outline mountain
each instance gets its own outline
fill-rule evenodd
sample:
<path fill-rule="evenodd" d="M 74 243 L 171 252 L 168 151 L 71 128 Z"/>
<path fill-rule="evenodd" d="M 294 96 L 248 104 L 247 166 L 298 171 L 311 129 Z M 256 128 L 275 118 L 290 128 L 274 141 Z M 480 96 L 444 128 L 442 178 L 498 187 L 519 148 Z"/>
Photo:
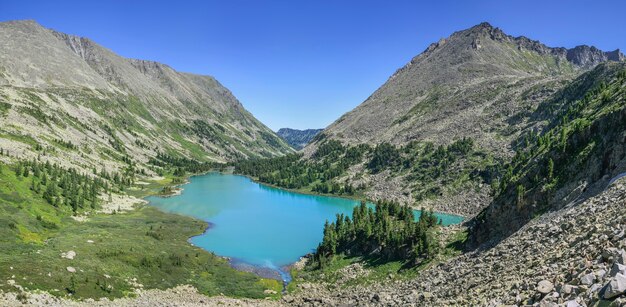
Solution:
<path fill-rule="evenodd" d="M 251 273 L 237 271 L 224 259 L 188 243 L 189 238 L 203 233 L 210 226 L 204 221 L 164 212 L 146 204 L 145 196 L 170 195 L 191 175 L 211 171 L 222 166 L 216 162 L 229 162 L 245 158 L 274 157 L 294 152 L 283 140 L 249 113 L 229 90 L 212 77 L 181 72 L 158 62 L 124 58 L 88 39 L 47 29 L 33 21 L 0 22 L 0 248 L 3 252 L 0 276 L 11 276 L 12 281 L 2 286 L 0 305 L 13 306 L 25 304 L 74 305 L 85 299 L 116 298 L 127 296 L 138 279 L 145 289 L 168 288 L 184 284 L 192 285 L 197 294 L 263 298 L 282 289 L 277 281 L 264 279 Z M 56 292 L 60 299 L 37 298 L 37 294 L 23 292 L 24 288 L 40 291 L 44 297 Z M 72 302 L 60 302 L 63 297 L 76 300 Z M 26 255 L 36 252 L 38 260 Z"/>
<path fill-rule="evenodd" d="M 623 285 L 626 261 L 626 219 L 626 181 L 622 178 L 626 173 L 626 138 L 626 63 L 603 63 L 580 75 L 540 104 L 529 118 L 535 121 L 548 121 L 543 131 L 530 131 L 520 138 L 524 140 L 516 149 L 516 155 L 508 164 L 507 171 L 497 186 L 494 200 L 473 219 L 468 222 L 469 244 L 475 247 L 455 257 L 426 267 L 414 279 L 373 283 L 367 287 L 332 284 L 331 288 L 323 285 L 307 285 L 308 291 L 291 295 L 284 300 L 296 305 L 315 300 L 328 304 L 375 305 L 475 306 L 498 305 L 618 306 L 626 303 L 626 289 Z M 352 279 L 359 278 L 352 267 Z M 455 232 L 454 227 L 442 233 Z"/>
<path fill-rule="evenodd" d="M 332 140 L 347 146 L 362 144 L 373 146 L 384 143 L 409 151 L 413 148 L 449 146 L 455 142 L 466 140 L 474 146 L 469 156 L 457 158 L 443 166 L 430 165 L 426 171 L 415 166 L 416 161 L 391 169 L 373 173 L 366 170 L 372 154 L 365 154 L 361 164 L 355 164 L 336 181 L 369 186 L 364 195 L 374 199 L 391 198 L 432 208 L 436 210 L 471 215 L 478 213 L 492 199 L 490 186 L 498 171 L 493 167 L 512 158 L 515 153 L 516 142 L 522 133 L 531 130 L 541 131 L 547 123 L 530 118 L 541 103 L 549 98 L 581 74 L 604 62 L 624 61 L 624 55 L 618 50 L 606 52 L 590 46 L 579 46 L 571 49 L 550 47 L 525 37 L 513 37 L 485 22 L 454 34 L 433 44 L 397 71 L 377 90 L 360 105 L 342 116 L 323 131 L 302 152 L 311 160 L 320 146 Z"/>
<path fill-rule="evenodd" d="M 482 153 L 498 159 L 490 166 L 467 163 L 478 156 L 457 155 L 460 146 L 453 146 L 457 159 L 449 160 L 450 145 L 443 146 L 435 169 L 420 166 L 433 162 L 426 159 L 406 159 L 406 152 L 413 153 L 415 145 L 378 131 L 367 141 L 374 144 L 380 140 L 393 142 L 401 153 L 402 162 L 387 170 L 386 179 L 402 177 L 405 165 L 416 164 L 424 170 L 453 171 L 467 166 L 471 183 L 473 177 L 484 186 L 465 186 L 457 191 L 470 188 L 488 188 L 489 194 L 476 208 L 471 218 L 464 225 L 441 228 L 439 246 L 444 254 L 431 263 L 420 263 L 419 273 L 410 278 L 372 282 L 365 287 L 360 282 L 377 273 L 375 266 L 356 262 L 333 271 L 327 267 L 338 266 L 337 262 L 327 265 L 300 287 L 308 290 L 287 295 L 283 301 L 296 305 L 303 305 L 313 301 L 329 305 L 346 304 L 350 305 L 499 306 L 620 306 L 626 304 L 626 179 L 626 64 L 620 51 L 606 53 L 592 47 L 578 47 L 569 49 L 537 48 L 568 67 L 567 71 L 546 74 L 534 72 L 530 80 L 523 77 L 511 77 L 515 81 L 497 93 L 509 98 L 499 104 L 496 98 L 461 97 L 481 112 L 466 113 L 465 122 L 450 123 L 443 114 L 438 119 L 413 127 L 425 135 L 431 132 L 433 142 L 454 144 L 458 142 L 446 135 L 453 132 L 464 140 L 470 137 L 475 140 Z M 311 163 L 332 144 L 336 148 L 338 143 L 351 144 L 355 142 L 334 129 L 341 127 L 357 136 L 364 137 L 356 131 L 361 119 L 353 116 L 367 117 L 369 108 L 383 107 L 372 101 L 373 106 L 361 106 L 343 119 L 353 121 L 351 127 L 339 120 L 325 131 L 308 147 Z M 378 144 L 364 163 L 370 164 L 378 157 L 388 158 L 394 147 Z M 453 189 L 463 178 L 454 176 L 438 182 L 437 187 Z M 450 38 L 472 36 L 477 28 L 486 29 L 484 24 L 455 34 Z M 485 64 L 497 68 L 507 57 L 492 54 L 494 61 Z M 413 177 L 418 185 L 425 185 L 424 177 L 442 175 L 436 173 Z M 354 164 L 344 176 L 359 175 L 359 164 Z M 437 115 L 435 108 L 419 114 L 430 119 Z M 435 101 L 447 107 L 451 93 Z M 453 246 L 462 246 L 458 255 L 448 256 Z M 476 46 L 499 44 L 488 42 L 481 36 Z M 458 91 L 466 91 L 473 85 L 471 79 Z M 473 127 L 479 123 L 475 118 L 483 120 L 482 131 Z M 334 276 L 316 284 L 313 279 Z M 398 85 L 391 78 L 384 87 Z M 500 113 L 489 109 L 500 104 Z M 466 131 L 452 129 L 453 125 L 462 126 Z M 524 91 L 525 82 L 532 82 L 532 86 Z M 453 112 L 446 115 L 458 119 L 458 114 Z M 515 58 L 517 51 L 513 50 L 510 58 Z M 488 142 L 490 134 L 498 137 Z M 399 98 L 406 92 L 396 92 Z M 512 69 L 509 76 L 519 72 Z M 500 148 L 489 146 L 500 143 Z M 418 156 L 424 150 L 418 147 Z M 332 160 L 344 160 L 335 156 Z M 493 29 L 488 33 L 499 33 Z"/>
<path fill-rule="evenodd" d="M 148 173 L 154 172 L 145 164 L 159 154 L 199 161 L 225 162 L 248 157 L 271 157 L 294 151 L 274 133 L 250 114 L 226 87 L 222 86 L 214 77 L 179 72 L 166 65 L 157 62 L 124 58 L 88 39 L 46 29 L 32 20 L 0 22 L 0 103 L 1 107 L 0 148 L 11 155 L 29 159 L 39 157 L 64 165 L 85 169 L 114 170 L 137 164 Z"/>
<path fill-rule="evenodd" d="M 277 135 L 281 137 L 284 140 L 291 146 L 297 150 L 304 148 L 315 136 L 324 129 L 308 129 L 302 130 L 286 128 L 282 128 L 277 131 Z"/>

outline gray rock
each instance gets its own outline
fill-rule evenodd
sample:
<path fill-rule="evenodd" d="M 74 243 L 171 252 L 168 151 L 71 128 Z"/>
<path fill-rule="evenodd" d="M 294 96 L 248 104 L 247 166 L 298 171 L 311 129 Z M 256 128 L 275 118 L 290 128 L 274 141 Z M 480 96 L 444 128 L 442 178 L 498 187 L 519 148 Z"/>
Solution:
<path fill-rule="evenodd" d="M 568 295 L 573 293 L 577 293 L 579 287 L 567 284 L 561 288 L 561 292 Z"/>
<path fill-rule="evenodd" d="M 580 278 L 581 285 L 582 284 L 587 285 L 589 286 L 593 284 L 595 280 L 595 276 L 593 273 L 589 273 Z"/>
<path fill-rule="evenodd" d="M 609 274 L 610 274 L 611 277 L 615 276 L 619 273 L 623 274 L 621 275 L 626 275 L 626 265 L 620 264 L 616 262 L 615 262 L 612 267 Z"/>
<path fill-rule="evenodd" d="M 626 265 L 626 251 L 623 249 L 619 251 L 617 255 L 616 260 L 619 264 Z"/>
<path fill-rule="evenodd" d="M 603 296 L 606 299 L 611 299 L 619 296 L 624 294 L 625 291 L 626 293 L 626 276 L 625 276 L 620 273 L 619 273 L 606 285 Z"/>
<path fill-rule="evenodd" d="M 575 300 L 569 300 L 571 301 L 567 301 L 565 304 L 566 307 L 577 307 L 582 306 Z"/>
<path fill-rule="evenodd" d="M 543 280 L 539 282 L 537 286 L 537 291 L 543 294 L 547 294 L 551 292 L 554 288 L 554 287 L 553 283 L 547 280 Z"/>

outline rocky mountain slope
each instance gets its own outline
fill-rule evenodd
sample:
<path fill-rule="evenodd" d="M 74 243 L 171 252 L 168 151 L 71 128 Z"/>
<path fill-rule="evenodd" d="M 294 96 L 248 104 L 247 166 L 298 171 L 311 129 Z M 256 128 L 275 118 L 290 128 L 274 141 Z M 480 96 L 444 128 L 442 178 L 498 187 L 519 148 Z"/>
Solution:
<path fill-rule="evenodd" d="M 391 143 L 396 146 L 404 146 L 414 141 L 446 146 L 461 139 L 468 138 L 474 141 L 476 151 L 483 153 L 485 166 L 494 161 L 507 161 L 514 156 L 515 142 L 524 131 L 539 130 L 544 123 L 530 118 L 536 108 L 580 74 L 606 61 L 624 61 L 624 55 L 619 51 L 605 52 L 591 46 L 580 46 L 570 49 L 549 47 L 525 37 L 512 37 L 485 22 L 472 28 L 454 33 L 449 37 L 431 45 L 394 74 L 363 103 L 334 122 L 304 149 L 305 157 L 311 157 L 320 145 L 330 140 L 338 140 L 347 145 Z M 467 180 L 461 183 L 441 182 L 439 191 L 433 193 L 415 183 L 406 173 L 383 172 L 374 176 L 368 176 L 363 164 L 355 167 L 338 181 L 348 181 L 371 186 L 366 195 L 372 199 L 391 198 L 411 203 L 418 199 L 421 206 L 470 215 L 477 213 L 482 208 L 475 203 L 487 204 L 491 200 L 489 196 L 491 180 Z M 468 174 L 486 171 L 461 161 L 454 167 L 468 170 Z"/>
<path fill-rule="evenodd" d="M 518 140 L 516 148 L 516 155 L 508 165 L 500 181 L 496 184 L 495 199 L 476 218 L 476 224 L 473 228 L 472 238 L 476 244 L 507 235 L 524 225 L 529 220 L 547 211 L 554 210 L 566 205 L 578 202 L 596 194 L 604 188 L 610 179 L 626 170 L 626 140 L 624 136 L 626 117 L 626 63 L 604 63 L 577 78 L 548 100 L 541 104 L 530 117 L 532 121 L 547 122 L 541 131 L 529 131 Z"/>
<path fill-rule="evenodd" d="M 0 147 L 10 155 L 25 158 L 43 157 L 54 162 L 79 168 L 117 170 L 132 165 L 145 165 L 150 158 L 155 158 L 157 153 L 200 161 L 230 161 L 247 157 L 269 157 L 291 152 L 291 148 L 269 129 L 253 117 L 230 92 L 212 77 L 178 72 L 165 64 L 149 61 L 124 58 L 86 38 L 66 34 L 47 29 L 33 21 L 12 21 L 0 23 L 0 140 Z M 146 167 L 143 171 L 151 174 L 151 169 Z"/>
<path fill-rule="evenodd" d="M 281 137 L 284 140 L 291 146 L 297 150 L 304 148 L 316 135 L 320 133 L 324 129 L 308 129 L 302 130 L 287 128 L 282 128 L 277 131 L 277 135 Z"/>
<path fill-rule="evenodd" d="M 515 142 L 516 153 L 498 184 L 494 185 L 495 199 L 467 224 L 469 235 L 465 254 L 426 268 L 413 280 L 376 283 L 367 287 L 315 284 L 301 286 L 304 290 L 284 299 L 292 305 L 333 305 L 339 303 L 362 305 L 380 305 L 485 306 L 512 305 L 621 306 L 626 304 L 626 249 L 625 224 L 626 184 L 623 178 L 626 173 L 624 126 L 626 110 L 626 63 L 603 63 L 578 77 L 537 107 L 529 120 L 542 122 L 540 130 L 527 132 Z"/>

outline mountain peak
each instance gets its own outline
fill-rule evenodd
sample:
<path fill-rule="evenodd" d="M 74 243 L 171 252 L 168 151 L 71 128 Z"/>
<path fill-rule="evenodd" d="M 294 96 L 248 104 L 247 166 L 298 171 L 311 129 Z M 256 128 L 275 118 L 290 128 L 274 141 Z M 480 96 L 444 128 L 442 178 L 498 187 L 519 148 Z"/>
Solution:
<path fill-rule="evenodd" d="M 437 50 L 446 49 L 444 57 L 461 57 L 468 61 L 471 57 L 464 53 L 472 50 L 475 52 L 485 53 L 487 57 L 492 58 L 497 55 L 493 52 L 499 53 L 507 49 L 502 44 L 515 46 L 516 49 L 530 51 L 536 53 L 541 56 L 551 56 L 572 64 L 578 68 L 589 69 L 600 63 L 608 61 L 624 61 L 625 57 L 618 49 L 614 51 L 606 52 L 599 49 L 593 46 L 583 45 L 578 46 L 569 49 L 561 47 L 550 47 L 539 41 L 523 36 L 515 37 L 507 34 L 499 28 L 494 26 L 487 22 L 481 22 L 481 23 L 467 29 L 455 32 L 450 37 L 442 39 L 437 42 L 432 44 L 420 55 L 413 59 L 412 63 L 417 59 L 425 57 Z M 440 48 L 450 43 L 455 47 Z M 507 54 L 505 58 L 510 57 Z M 491 45 L 491 48 L 486 46 Z"/>
<path fill-rule="evenodd" d="M 473 32 L 480 31 L 491 31 L 498 28 L 493 26 L 488 22 L 482 22 L 466 30 L 467 31 Z"/>
<path fill-rule="evenodd" d="M 602 62 L 611 61 L 624 61 L 624 55 L 617 49 L 613 51 L 607 52 L 603 51 L 593 46 L 584 45 L 580 45 L 573 48 L 567 50 L 566 56 L 567 60 L 578 66 L 586 68 L 591 68 L 598 64 Z"/>
<path fill-rule="evenodd" d="M 4 23 L 8 25 L 14 25 L 33 26 L 37 26 L 42 27 L 36 20 L 32 19 L 23 19 L 21 20 L 14 20 L 3 22 Z"/>

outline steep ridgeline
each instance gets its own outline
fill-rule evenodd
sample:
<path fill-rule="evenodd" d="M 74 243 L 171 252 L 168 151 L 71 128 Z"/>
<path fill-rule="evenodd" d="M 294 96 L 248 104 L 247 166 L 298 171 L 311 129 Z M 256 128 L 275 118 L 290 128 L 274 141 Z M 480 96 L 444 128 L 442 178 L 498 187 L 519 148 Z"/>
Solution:
<path fill-rule="evenodd" d="M 131 165 L 145 165 L 160 152 L 163 157 L 223 162 L 248 157 L 270 157 L 294 151 L 287 144 L 245 110 L 232 93 L 212 77 L 178 72 L 166 65 L 156 62 L 124 58 L 86 38 L 74 36 L 47 29 L 32 21 L 0 22 L 0 148 L 10 156 L 31 159 L 39 156 L 62 165 L 91 170 L 116 170 Z"/>
<path fill-rule="evenodd" d="M 594 47 L 580 46 L 570 49 L 549 47 L 525 37 L 512 37 L 485 22 L 469 29 L 457 32 L 431 45 L 394 74 L 363 103 L 337 120 L 316 137 L 303 151 L 306 158 L 313 159 L 319 147 L 330 140 L 339 141 L 346 146 L 366 144 L 372 147 L 382 143 L 388 143 L 402 151 L 407 151 L 406 146 L 433 148 L 437 150 L 461 140 L 471 140 L 473 145 L 468 155 L 459 157 L 440 167 L 429 165 L 426 172 L 415 163 L 401 167 L 385 168 L 373 173 L 366 170 L 372 153 L 363 155 L 362 163 L 356 163 L 334 181 L 369 186 L 364 194 L 373 199 L 394 199 L 410 203 L 416 200 L 422 205 L 438 210 L 473 215 L 491 200 L 490 187 L 499 170 L 492 167 L 509 161 L 514 155 L 513 143 L 523 132 L 539 128 L 546 123 L 531 119 L 538 106 L 582 73 L 603 62 L 624 60 L 624 56 L 620 51 L 604 52 Z M 451 178 L 447 173 L 456 173 Z"/>
<path fill-rule="evenodd" d="M 320 133 L 324 129 L 308 129 L 302 130 L 287 128 L 282 128 L 277 131 L 277 135 L 281 137 L 284 140 L 291 146 L 297 150 L 304 148 L 316 135 Z"/>

